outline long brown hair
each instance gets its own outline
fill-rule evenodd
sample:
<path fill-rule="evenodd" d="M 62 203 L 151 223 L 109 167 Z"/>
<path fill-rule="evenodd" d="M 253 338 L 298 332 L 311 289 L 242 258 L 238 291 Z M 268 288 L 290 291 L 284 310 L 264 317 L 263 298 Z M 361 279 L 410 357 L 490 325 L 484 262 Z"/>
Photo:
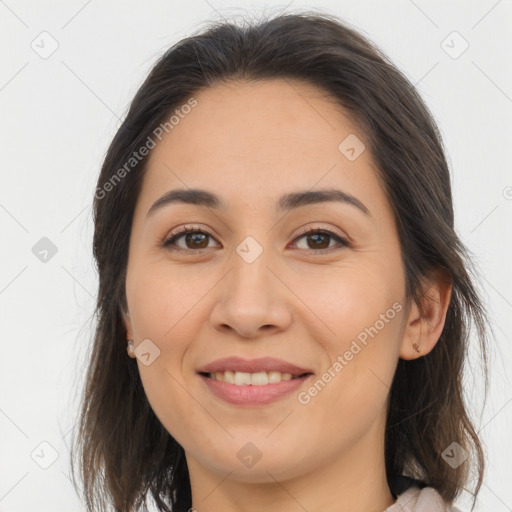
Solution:
<path fill-rule="evenodd" d="M 133 153 L 146 144 L 156 128 L 197 91 L 231 80 L 301 79 L 326 91 L 351 117 L 366 136 L 379 179 L 392 206 L 399 234 L 406 279 L 406 297 L 421 307 L 422 279 L 438 268 L 448 273 L 453 286 L 443 332 L 433 351 L 415 360 L 399 360 L 390 392 L 385 443 L 386 475 L 406 475 L 435 488 L 447 502 L 453 502 L 470 478 L 469 467 L 478 469 L 473 508 L 484 476 L 484 451 L 467 412 L 463 394 L 462 374 L 467 355 L 471 326 L 473 322 L 481 350 L 487 395 L 488 377 L 486 349 L 488 318 L 469 271 L 475 266 L 455 231 L 449 171 L 439 130 L 415 88 L 375 45 L 334 16 L 310 11 L 299 14 L 287 14 L 240 25 L 218 21 L 169 48 L 155 65 L 133 99 L 125 119 L 111 143 L 103 163 L 94 200 L 94 254 L 99 274 L 99 288 L 95 315 L 97 323 L 89 365 L 87 369 L 77 436 L 73 438 L 72 457 L 78 462 L 87 510 L 103 510 L 110 504 L 116 511 L 129 512 L 154 499 L 159 511 L 186 511 L 192 506 L 189 476 L 183 449 L 164 428 L 149 405 L 139 377 L 136 361 L 126 355 L 126 333 L 121 314 L 126 310 L 125 284 L 130 230 L 147 158 L 132 163 Z M 442 453 L 454 442 L 468 452 L 469 460 L 455 467 L 447 463 Z"/>

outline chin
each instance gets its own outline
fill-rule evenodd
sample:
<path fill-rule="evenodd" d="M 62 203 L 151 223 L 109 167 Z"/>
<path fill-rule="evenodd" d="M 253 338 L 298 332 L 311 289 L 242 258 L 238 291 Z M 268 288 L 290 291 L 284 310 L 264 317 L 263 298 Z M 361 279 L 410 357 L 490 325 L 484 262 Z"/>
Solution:
<path fill-rule="evenodd" d="M 211 454 L 211 457 L 205 457 L 203 452 L 201 457 L 196 458 L 196 462 L 205 467 L 224 476 L 229 475 L 229 479 L 234 481 L 259 484 L 268 483 L 275 483 L 276 480 L 283 481 L 297 477 L 304 469 L 304 460 L 295 459 L 292 455 L 297 452 L 297 446 L 291 446 L 289 452 L 262 449 L 258 450 L 248 442 L 240 448 L 234 449 L 235 457 L 228 456 L 231 450 L 225 450 L 221 453 Z M 265 454 L 266 450 L 270 453 Z"/>

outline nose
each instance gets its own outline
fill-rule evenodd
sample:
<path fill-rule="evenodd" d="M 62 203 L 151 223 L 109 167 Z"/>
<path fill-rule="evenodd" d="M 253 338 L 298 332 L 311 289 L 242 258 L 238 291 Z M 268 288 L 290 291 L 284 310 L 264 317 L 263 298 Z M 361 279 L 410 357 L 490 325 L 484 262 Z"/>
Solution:
<path fill-rule="evenodd" d="M 252 263 L 248 263 L 234 251 L 232 268 L 219 284 L 217 302 L 212 310 L 210 319 L 214 328 L 225 333 L 235 333 L 242 338 L 253 339 L 286 330 L 290 326 L 292 319 L 292 306 L 290 302 L 291 292 L 283 282 L 283 277 L 279 276 L 279 271 L 269 267 L 270 262 L 265 251 Z"/>

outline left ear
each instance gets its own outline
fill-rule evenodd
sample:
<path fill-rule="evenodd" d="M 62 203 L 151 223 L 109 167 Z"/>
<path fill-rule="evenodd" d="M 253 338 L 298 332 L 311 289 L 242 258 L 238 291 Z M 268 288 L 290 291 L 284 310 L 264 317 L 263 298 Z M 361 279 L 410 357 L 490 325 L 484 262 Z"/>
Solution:
<path fill-rule="evenodd" d="M 399 358 L 406 360 L 415 359 L 427 354 L 434 348 L 440 337 L 445 324 L 447 310 L 450 302 L 452 290 L 452 279 L 447 271 L 439 267 L 434 269 L 428 279 L 423 280 L 424 291 L 420 299 L 423 311 L 414 302 L 411 307 L 404 331 Z"/>

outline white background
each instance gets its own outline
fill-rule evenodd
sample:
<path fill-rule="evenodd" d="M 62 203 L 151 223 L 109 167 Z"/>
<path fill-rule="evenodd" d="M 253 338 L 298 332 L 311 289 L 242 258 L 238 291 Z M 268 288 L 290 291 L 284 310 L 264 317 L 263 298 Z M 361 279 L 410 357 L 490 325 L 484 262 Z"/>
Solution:
<path fill-rule="evenodd" d="M 491 387 L 487 406 L 482 410 L 479 362 L 476 345 L 465 381 L 477 428 L 488 450 L 488 469 L 476 511 L 512 511 L 512 386 L 504 370 L 512 368 L 511 330 L 512 306 L 511 252 L 512 178 L 510 162 L 512 98 L 512 6 L 510 0 L 452 1 L 401 0 L 384 2 L 328 1 L 311 4 L 294 1 L 290 3 L 240 2 L 236 5 L 218 0 L 123 2 L 78 1 L 56 2 L 0 0 L 0 122 L 1 158 L 0 219 L 2 231 L 0 277 L 0 512 L 47 512 L 84 510 L 69 480 L 69 449 L 88 344 L 93 331 L 91 319 L 97 282 L 92 255 L 92 199 L 102 158 L 133 96 L 159 55 L 170 45 L 193 32 L 209 20 L 265 12 L 292 12 L 315 8 L 341 17 L 375 41 L 417 86 L 440 125 L 451 166 L 457 232 L 473 254 L 482 275 L 481 288 L 496 330 L 490 359 Z M 470 44 L 467 50 L 455 60 L 440 45 L 455 30 Z M 57 51 L 44 60 L 30 45 L 46 30 L 58 43 Z M 55 256 L 43 264 L 31 250 L 42 237 L 47 237 L 58 247 Z M 49 468 L 43 469 L 30 457 L 34 450 L 49 461 L 52 449 L 39 443 L 48 442 L 59 455 Z M 465 511 L 470 509 L 466 494 L 456 504 Z M 453 39 L 456 52 L 463 40 Z"/>

